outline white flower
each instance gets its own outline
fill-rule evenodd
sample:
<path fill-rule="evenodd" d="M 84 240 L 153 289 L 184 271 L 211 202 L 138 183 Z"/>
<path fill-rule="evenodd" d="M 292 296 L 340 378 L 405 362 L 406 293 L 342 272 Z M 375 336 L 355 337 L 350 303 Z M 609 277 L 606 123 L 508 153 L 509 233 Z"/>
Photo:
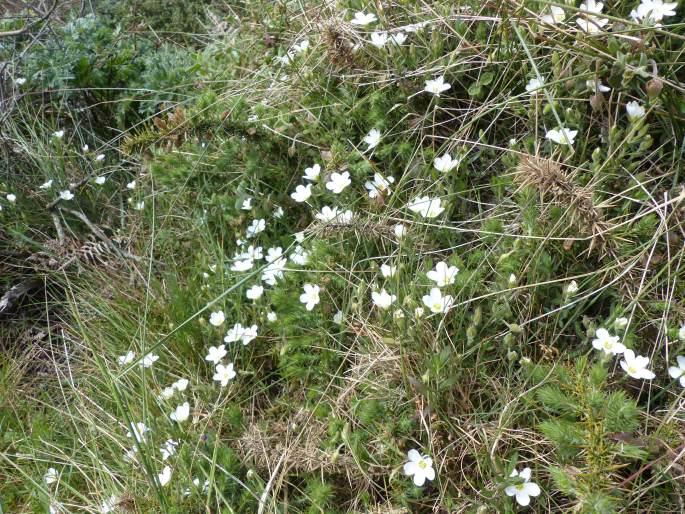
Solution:
<path fill-rule="evenodd" d="M 626 349 L 623 354 L 624 359 L 620 360 L 620 364 L 624 371 L 630 376 L 637 379 L 645 379 L 650 380 L 655 378 L 655 374 L 650 370 L 646 369 L 649 363 L 650 358 L 643 356 L 636 356 L 632 350 Z"/>
<path fill-rule="evenodd" d="M 303 266 L 307 264 L 309 259 L 309 253 L 302 246 L 298 245 L 294 249 L 290 257 L 291 261 L 298 265 Z"/>
<path fill-rule="evenodd" d="M 107 178 L 107 177 L 103 175 L 104 176 L 99 176 L 94 180 L 95 184 L 99 185 L 103 185 L 106 182 Z"/>
<path fill-rule="evenodd" d="M 343 311 L 340 310 L 339 309 L 333 317 L 333 322 L 336 324 L 341 325 L 343 321 L 344 314 Z"/>
<path fill-rule="evenodd" d="M 169 399 L 174 395 L 175 391 L 175 390 L 172 385 L 171 387 L 166 387 L 162 390 L 161 397 L 164 399 Z"/>
<path fill-rule="evenodd" d="M 668 370 L 669 375 L 674 379 L 678 379 L 681 386 L 685 387 L 685 356 L 677 356 L 676 359 L 678 365 L 669 367 Z"/>
<path fill-rule="evenodd" d="M 584 17 L 576 18 L 576 22 L 583 31 L 590 33 L 595 33 L 600 31 L 607 24 L 609 20 L 605 18 L 599 18 L 592 14 L 599 14 L 602 12 L 604 4 L 595 0 L 585 0 L 585 2 L 580 5 L 580 11 L 585 12 Z"/>
<path fill-rule="evenodd" d="M 95 157 L 95 161 L 97 161 L 99 162 L 104 160 L 105 158 L 105 154 L 99 154 Z"/>
<path fill-rule="evenodd" d="M 139 211 L 144 209 L 145 204 L 144 201 L 139 201 L 134 205 L 134 209 Z"/>
<path fill-rule="evenodd" d="M 115 495 L 111 495 L 110 498 L 103 501 L 100 507 L 100 514 L 107 514 L 113 511 L 116 507 L 119 501 Z"/>
<path fill-rule="evenodd" d="M 449 172 L 459 165 L 459 159 L 452 159 L 450 154 L 447 153 L 442 156 L 434 158 L 434 168 L 439 171 L 445 173 Z"/>
<path fill-rule="evenodd" d="M 145 439 L 145 435 L 150 429 L 142 422 L 138 422 L 130 425 L 130 429 L 126 434 L 128 438 L 134 437 L 138 443 L 142 443 Z"/>
<path fill-rule="evenodd" d="M 526 91 L 527 92 L 532 95 L 537 95 L 544 86 L 544 81 L 541 77 L 540 79 L 536 78 L 531 78 L 525 87 Z"/>
<path fill-rule="evenodd" d="M 180 392 L 184 392 L 187 387 L 189 383 L 189 379 L 182 378 L 175 381 L 172 385 L 172 387 Z"/>
<path fill-rule="evenodd" d="M 518 279 L 515 274 L 511 273 L 508 278 L 508 285 L 511 287 L 513 287 L 517 285 Z"/>
<path fill-rule="evenodd" d="M 277 314 L 273 311 L 271 311 L 267 313 L 267 319 L 269 322 L 273 322 L 277 321 Z"/>
<path fill-rule="evenodd" d="M 505 487 L 505 493 L 509 496 L 514 496 L 518 504 L 522 506 L 526 506 L 530 504 L 530 497 L 536 497 L 540 495 L 541 491 L 540 487 L 535 482 L 530 482 L 531 474 L 530 468 L 525 468 L 519 473 L 514 469 L 509 477 L 521 477 L 525 482 Z"/>
<path fill-rule="evenodd" d="M 225 350 L 225 345 L 219 345 L 218 347 L 210 346 L 208 353 L 205 357 L 205 361 L 206 360 L 215 364 L 219 363 L 227 353 L 226 348 Z"/>
<path fill-rule="evenodd" d="M 160 447 L 160 451 L 162 455 L 162 460 L 165 461 L 176 453 L 179 442 L 173 439 L 169 439 Z"/>
<path fill-rule="evenodd" d="M 131 190 L 135 189 L 136 185 L 136 181 L 134 180 L 126 184 L 126 188 L 130 190 Z"/>
<path fill-rule="evenodd" d="M 59 479 L 59 475 L 58 471 L 54 468 L 50 467 L 46 472 L 43 477 L 46 484 L 50 485 L 51 484 L 55 482 Z"/>
<path fill-rule="evenodd" d="M 443 296 L 439 288 L 432 288 L 429 295 L 424 295 L 422 298 L 423 303 L 434 313 L 447 313 L 453 303 L 453 297 L 450 295 Z"/>
<path fill-rule="evenodd" d="M 221 365 L 223 364 L 218 364 L 215 369 L 215 373 L 212 380 L 220 382 L 221 387 L 225 387 L 231 379 L 232 379 L 236 376 L 236 372 L 234 370 L 234 364 L 230 362 L 227 366 Z"/>
<path fill-rule="evenodd" d="M 614 321 L 614 328 L 618 330 L 622 330 L 623 329 L 628 325 L 629 321 L 627 317 L 620 317 L 615 320 Z"/>
<path fill-rule="evenodd" d="M 639 103 L 635 101 L 631 101 L 626 104 L 626 110 L 628 117 L 631 121 L 637 121 L 645 116 L 645 111 L 644 107 L 639 104 Z"/>
<path fill-rule="evenodd" d="M 10 193 L 6 195 L 6 199 L 11 203 L 14 203 L 16 200 L 16 195 L 11 193 Z"/>
<path fill-rule="evenodd" d="M 253 198 L 251 197 L 246 197 L 248 198 L 244 199 L 241 205 L 241 210 L 245 210 L 248 211 L 252 209 L 252 202 Z"/>
<path fill-rule="evenodd" d="M 315 215 L 316 218 L 324 222 L 329 222 L 334 220 L 338 217 L 339 213 L 337 207 L 332 208 L 328 206 L 324 206 L 320 212 Z"/>
<path fill-rule="evenodd" d="M 374 128 L 364 137 L 364 142 L 368 145 L 368 149 L 375 148 L 379 143 L 381 139 L 381 134 L 379 130 Z"/>
<path fill-rule="evenodd" d="M 250 270 L 253 267 L 254 263 L 252 259 L 246 259 L 240 260 L 234 262 L 230 268 L 231 271 L 241 272 Z"/>
<path fill-rule="evenodd" d="M 375 14 L 371 13 L 356 12 L 353 19 L 351 21 L 352 25 L 364 26 L 376 22 L 377 18 Z"/>
<path fill-rule="evenodd" d="M 219 310 L 211 313 L 209 319 L 210 324 L 217 327 L 222 325 L 223 324 L 225 320 L 225 316 L 223 312 L 224 311 Z"/>
<path fill-rule="evenodd" d="M 685 341 L 685 325 L 684 325 L 680 327 L 678 333 L 678 337 L 681 341 Z"/>
<path fill-rule="evenodd" d="M 331 190 L 335 194 L 339 194 L 347 187 L 351 184 L 351 181 L 349 172 L 345 172 L 341 173 L 333 172 L 330 177 L 330 181 L 326 183 L 326 189 Z"/>
<path fill-rule="evenodd" d="M 140 364 L 145 368 L 149 368 L 159 359 L 158 355 L 152 353 L 148 353 L 143 359 Z"/>
<path fill-rule="evenodd" d="M 297 53 L 301 53 L 305 51 L 309 48 L 309 41 L 306 39 L 294 45 L 293 46 L 293 51 Z"/>
<path fill-rule="evenodd" d="M 395 237 L 399 240 L 403 239 L 406 236 L 407 230 L 406 226 L 402 224 L 397 224 L 396 226 L 395 224 L 393 231 L 395 235 Z"/>
<path fill-rule="evenodd" d="M 623 353 L 626 349 L 625 345 L 619 342 L 619 336 L 612 336 L 605 328 L 601 328 L 596 331 L 596 338 L 592 340 L 592 344 L 595 349 L 604 351 L 608 355 L 617 355 Z"/>
<path fill-rule="evenodd" d="M 54 180 L 50 179 L 39 186 L 39 189 L 44 190 L 51 188 L 53 181 Z"/>
<path fill-rule="evenodd" d="M 83 153 L 87 153 L 89 150 L 89 146 L 88 144 L 84 144 L 82 148 L 82 151 Z"/>
<path fill-rule="evenodd" d="M 411 449 L 407 454 L 409 461 L 404 464 L 404 474 L 408 476 L 413 476 L 413 481 L 415 485 L 419 487 L 423 486 L 426 480 L 432 481 L 435 477 L 435 471 L 432 465 L 432 459 L 427 455 L 421 455 L 417 449 Z"/>
<path fill-rule="evenodd" d="M 408 208 L 413 212 L 421 214 L 421 216 L 428 218 L 434 218 L 440 215 L 446 209 L 441 206 L 441 198 L 435 198 L 432 199 L 426 196 L 415 199 L 408 204 Z"/>
<path fill-rule="evenodd" d="M 128 351 L 126 354 L 119 356 L 117 360 L 119 365 L 122 366 L 126 365 L 132 362 L 135 358 L 135 353 L 132 351 Z"/>
<path fill-rule="evenodd" d="M 305 238 L 305 232 L 303 231 L 301 231 L 296 233 L 295 232 L 294 237 L 296 242 L 300 243 L 304 242 Z"/>
<path fill-rule="evenodd" d="M 677 2 L 669 3 L 664 3 L 663 0 L 642 0 L 637 9 L 631 12 L 631 16 L 637 21 L 645 21 L 649 23 L 655 23 L 659 26 L 658 22 L 662 21 L 665 16 L 673 16 L 676 14 L 675 9 L 677 6 Z"/>
<path fill-rule="evenodd" d="M 612 89 L 611 88 L 602 84 L 601 81 L 597 80 L 587 80 L 586 82 L 586 86 L 590 89 L 595 92 L 608 92 Z"/>
<path fill-rule="evenodd" d="M 265 219 L 258 219 L 260 220 L 254 219 L 251 224 L 246 230 L 246 237 L 250 238 L 261 232 L 265 230 Z"/>
<path fill-rule="evenodd" d="M 561 128 L 557 129 L 548 130 L 545 136 L 548 139 L 558 144 L 570 145 L 574 145 L 574 140 L 579 131 L 572 130 L 565 128 Z"/>
<path fill-rule="evenodd" d="M 365 187 L 368 191 L 369 198 L 375 198 L 380 195 L 384 193 L 391 194 L 390 184 L 394 183 L 395 179 L 391 176 L 387 177 L 387 180 L 381 173 L 375 173 L 373 182 L 369 181 L 365 182 Z"/>
<path fill-rule="evenodd" d="M 260 285 L 253 285 L 251 288 L 246 291 L 246 296 L 247 298 L 252 300 L 256 300 L 262 296 L 264 291 L 264 287 Z"/>
<path fill-rule="evenodd" d="M 449 266 L 449 264 L 445 262 L 438 262 L 435 267 L 435 269 L 427 272 L 428 279 L 434 281 L 439 288 L 441 288 L 454 283 L 457 274 L 460 270 L 455 266 Z"/>
<path fill-rule="evenodd" d="M 177 423 L 181 423 L 187 420 L 189 416 L 189 402 L 186 401 L 182 404 L 177 406 L 175 410 L 170 414 L 170 419 L 177 422 Z"/>
<path fill-rule="evenodd" d="M 260 279 L 265 283 L 271 286 L 277 285 L 276 284 L 277 279 L 281 279 L 283 276 L 283 271 L 288 261 L 284 258 L 279 258 L 269 264 L 264 270 Z"/>
<path fill-rule="evenodd" d="M 398 33 L 390 36 L 390 40 L 395 44 L 399 46 L 403 45 L 406 41 L 408 36 L 404 32 L 400 32 Z"/>
<path fill-rule="evenodd" d="M 439 97 L 441 93 L 446 91 L 451 88 L 451 84 L 444 82 L 444 76 L 440 76 L 435 79 L 426 81 L 424 91 L 432 94 Z"/>
<path fill-rule="evenodd" d="M 305 308 L 310 312 L 320 301 L 319 295 L 320 289 L 319 285 L 304 284 L 303 289 L 304 289 L 304 293 L 300 295 L 299 299 L 301 303 L 305 304 Z"/>
<path fill-rule="evenodd" d="M 377 48 L 381 48 L 385 46 L 388 40 L 388 34 L 385 32 L 373 32 L 371 35 L 371 44 Z"/>
<path fill-rule="evenodd" d="M 57 139 L 61 139 L 64 135 L 64 130 L 59 130 L 54 132 L 53 132 L 52 136 Z"/>
<path fill-rule="evenodd" d="M 224 342 L 229 343 L 240 341 L 245 345 L 249 344 L 253 339 L 257 337 L 258 333 L 258 329 L 257 325 L 253 325 L 250 327 L 243 327 L 241 323 L 236 323 L 233 328 L 228 331 L 224 339 Z"/>
<path fill-rule="evenodd" d="M 25 84 L 26 82 L 26 78 L 19 78 L 15 79 L 15 84 L 19 85 L 20 86 Z"/>
<path fill-rule="evenodd" d="M 68 190 L 64 190 L 59 193 L 60 200 L 61 199 L 66 201 L 71 200 L 74 198 L 74 194 L 70 191 Z"/>
<path fill-rule="evenodd" d="M 394 276 L 396 272 L 396 266 L 385 264 L 380 265 L 380 269 L 382 276 L 386 278 Z"/>
<path fill-rule="evenodd" d="M 549 14 L 545 14 L 541 16 L 541 20 L 547 24 L 554 25 L 559 22 L 563 21 L 565 17 L 565 12 L 561 7 L 555 6 L 549 6 Z"/>
<path fill-rule="evenodd" d="M 414 316 L 416 319 L 420 319 L 424 314 L 424 308 L 419 306 L 415 308 L 414 312 Z"/>
<path fill-rule="evenodd" d="M 307 186 L 299 185 L 297 186 L 294 192 L 290 195 L 296 202 L 300 203 L 304 202 L 309 199 L 312 193 L 312 184 L 305 185 Z"/>
<path fill-rule="evenodd" d="M 272 247 L 267 250 L 267 254 L 265 258 L 268 263 L 272 263 L 282 257 L 282 248 L 280 247 Z"/>
<path fill-rule="evenodd" d="M 169 466 L 165 466 L 162 471 L 162 473 L 158 474 L 158 479 L 160 486 L 164 487 L 168 484 L 171 478 L 172 472 L 171 468 Z"/>
<path fill-rule="evenodd" d="M 573 280 L 567 285 L 566 289 L 566 293 L 570 295 L 572 295 L 576 293 L 579 289 L 579 287 L 576 281 L 574 280 Z"/>
<path fill-rule="evenodd" d="M 276 208 L 273 215 L 274 215 L 275 218 L 282 218 L 283 214 L 284 216 L 284 211 L 282 207 L 280 206 L 276 206 Z"/>
<path fill-rule="evenodd" d="M 397 299 L 396 295 L 387 293 L 385 289 L 381 289 L 381 292 L 373 291 L 371 295 L 373 303 L 381 309 L 385 310 L 389 308 Z"/>
<path fill-rule="evenodd" d="M 311 167 L 305 167 L 303 179 L 311 181 L 317 181 L 320 175 L 321 170 L 321 166 L 319 164 L 315 164 Z"/>

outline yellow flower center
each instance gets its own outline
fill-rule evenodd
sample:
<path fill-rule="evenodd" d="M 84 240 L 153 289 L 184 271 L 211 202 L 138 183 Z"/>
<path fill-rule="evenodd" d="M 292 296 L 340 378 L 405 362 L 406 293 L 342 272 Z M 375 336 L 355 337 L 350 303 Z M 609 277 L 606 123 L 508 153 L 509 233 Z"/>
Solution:
<path fill-rule="evenodd" d="M 424 469 L 428 466 L 424 460 L 420 460 L 418 463 L 419 468 Z"/>
<path fill-rule="evenodd" d="M 514 487 L 519 491 L 522 491 L 524 488 L 524 484 L 518 484 Z"/>
<path fill-rule="evenodd" d="M 604 348 L 606 349 L 610 349 L 612 346 L 610 341 L 609 340 L 605 340 L 604 343 Z"/>

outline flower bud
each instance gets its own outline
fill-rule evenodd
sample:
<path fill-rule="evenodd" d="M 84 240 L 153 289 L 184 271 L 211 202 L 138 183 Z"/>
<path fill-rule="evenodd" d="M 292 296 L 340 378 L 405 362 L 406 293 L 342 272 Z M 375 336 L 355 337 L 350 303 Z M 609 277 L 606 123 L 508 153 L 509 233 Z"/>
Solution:
<path fill-rule="evenodd" d="M 590 98 L 590 104 L 593 111 L 597 112 L 597 111 L 601 110 L 602 107 L 604 102 L 604 96 L 600 93 L 599 93 L 592 95 Z"/>
<path fill-rule="evenodd" d="M 656 77 L 647 82 L 646 87 L 647 94 L 650 99 L 654 99 L 659 96 L 663 87 L 663 81 Z"/>

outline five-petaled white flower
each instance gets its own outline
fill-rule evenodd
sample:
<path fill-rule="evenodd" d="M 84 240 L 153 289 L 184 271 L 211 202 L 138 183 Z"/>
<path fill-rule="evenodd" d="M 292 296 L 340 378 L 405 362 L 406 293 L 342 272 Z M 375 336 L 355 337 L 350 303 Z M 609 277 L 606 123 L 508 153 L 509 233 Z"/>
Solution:
<path fill-rule="evenodd" d="M 377 129 L 373 128 L 364 138 L 364 142 L 368 145 L 368 149 L 375 148 L 379 143 L 381 139 L 381 132 Z"/>
<path fill-rule="evenodd" d="M 380 269 L 382 276 L 386 278 L 394 276 L 397 268 L 393 265 L 383 264 L 380 267 Z"/>
<path fill-rule="evenodd" d="M 250 270 L 254 265 L 254 261 L 251 259 L 246 259 L 242 260 L 238 260 L 233 263 L 230 268 L 231 271 L 235 271 L 239 272 L 246 271 Z"/>
<path fill-rule="evenodd" d="M 373 23 L 377 21 L 376 15 L 372 13 L 365 13 L 360 11 L 355 13 L 354 17 L 351 21 L 352 24 L 360 26 L 364 26 Z"/>
<path fill-rule="evenodd" d="M 584 31 L 588 33 L 595 33 L 600 31 L 609 21 L 607 18 L 600 18 L 594 15 L 600 14 L 603 10 L 604 4 L 595 0 L 585 0 L 585 2 L 580 5 L 580 11 L 583 15 L 575 20 L 579 27 Z"/>
<path fill-rule="evenodd" d="M 57 139 L 59 139 L 63 138 L 64 134 L 64 130 L 60 130 L 53 132 L 52 136 Z"/>
<path fill-rule="evenodd" d="M 619 342 L 619 336 L 612 336 L 605 328 L 601 328 L 596 331 L 596 338 L 592 342 L 593 347 L 598 350 L 602 350 L 607 354 L 617 355 L 623 353 L 626 349 L 625 345 Z"/>
<path fill-rule="evenodd" d="M 176 421 L 177 423 L 181 423 L 187 420 L 190 412 L 189 408 L 189 402 L 186 401 L 182 404 L 177 406 L 175 410 L 171 412 L 170 417 L 171 421 Z"/>
<path fill-rule="evenodd" d="M 593 91 L 597 93 L 598 92 L 608 92 L 612 89 L 611 88 L 602 84 L 600 80 L 599 80 L 589 79 L 591 80 L 586 80 L 586 86 Z"/>
<path fill-rule="evenodd" d="M 155 362 L 159 359 L 158 355 L 151 353 L 147 353 L 149 354 L 146 354 L 141 362 L 141 364 L 144 368 L 148 368 L 152 367 Z"/>
<path fill-rule="evenodd" d="M 549 12 L 542 15 L 541 20 L 547 24 L 554 25 L 564 20 L 565 16 L 565 12 L 561 7 L 555 6 L 549 6 Z"/>
<path fill-rule="evenodd" d="M 95 184 L 99 185 L 103 185 L 106 182 L 107 178 L 106 176 L 102 175 L 103 176 L 99 176 L 94 179 Z"/>
<path fill-rule="evenodd" d="M 646 112 L 644 107 L 636 101 L 631 101 L 626 104 L 626 110 L 628 117 L 631 121 L 636 121 L 644 117 Z"/>
<path fill-rule="evenodd" d="M 25 84 L 27 79 L 22 77 L 23 78 L 16 78 L 14 83 L 20 86 Z"/>
<path fill-rule="evenodd" d="M 523 482 L 518 484 L 509 486 L 505 488 L 505 493 L 509 496 L 514 496 L 518 504 L 522 506 L 526 506 L 530 504 L 530 497 L 536 497 L 540 495 L 541 491 L 540 487 L 535 483 L 530 481 L 531 477 L 531 469 L 526 467 L 519 473 L 515 468 L 509 477 L 518 477 L 523 479 Z"/>
<path fill-rule="evenodd" d="M 116 495 L 111 495 L 110 497 L 102 502 L 100 508 L 100 514 L 107 514 L 113 511 L 118 506 L 119 500 Z"/>
<path fill-rule="evenodd" d="M 544 86 L 544 80 L 541 78 L 531 78 L 525 87 L 526 91 L 527 92 L 532 95 L 537 95 L 541 90 Z"/>
<path fill-rule="evenodd" d="M 172 387 L 180 392 L 184 392 L 187 387 L 189 383 L 189 379 L 182 378 L 175 381 L 172 385 Z"/>
<path fill-rule="evenodd" d="M 395 44 L 399 46 L 403 45 L 406 41 L 408 36 L 404 32 L 400 32 L 398 33 L 390 36 L 390 40 Z"/>
<path fill-rule="evenodd" d="M 390 176 L 386 177 L 379 173 L 375 173 L 374 176 L 373 182 L 369 181 L 365 182 L 364 186 L 368 190 L 368 194 L 370 198 L 375 198 L 384 193 L 390 194 L 391 192 L 390 185 L 395 181 L 394 177 Z"/>
<path fill-rule="evenodd" d="M 572 295 L 578 292 L 579 288 L 578 283 L 574 280 L 573 280 L 567 285 L 566 290 L 567 295 Z"/>
<path fill-rule="evenodd" d="M 387 293 L 385 289 L 381 289 L 381 292 L 373 291 L 371 295 L 373 303 L 379 308 L 384 310 L 389 308 L 397 299 L 396 295 Z"/>
<path fill-rule="evenodd" d="M 162 460 L 165 461 L 170 457 L 174 455 L 176 452 L 179 442 L 173 439 L 169 439 L 160 447 L 160 451 L 162 455 Z"/>
<path fill-rule="evenodd" d="M 370 39 L 372 45 L 378 48 L 382 48 L 387 44 L 388 40 L 388 34 L 385 32 L 372 32 Z"/>
<path fill-rule="evenodd" d="M 440 76 L 435 79 L 426 81 L 424 91 L 432 94 L 439 97 L 441 93 L 445 92 L 451 88 L 451 84 L 445 82 L 444 76 Z"/>
<path fill-rule="evenodd" d="M 297 245 L 292 252 L 290 257 L 291 261 L 298 265 L 302 266 L 307 264 L 309 259 L 309 253 L 301 245 Z"/>
<path fill-rule="evenodd" d="M 290 195 L 293 200 L 299 203 L 304 202 L 309 199 L 312 193 L 312 186 L 313 185 L 309 184 L 305 186 L 301 185 L 297 185 L 295 191 Z"/>
<path fill-rule="evenodd" d="M 668 372 L 670 376 L 674 379 L 678 379 L 682 387 L 685 387 L 685 356 L 676 356 L 677 366 L 672 366 L 668 368 Z"/>
<path fill-rule="evenodd" d="M 272 263 L 276 261 L 282 257 L 282 253 L 283 253 L 282 247 L 271 247 L 267 249 L 267 256 L 266 254 L 265 259 L 268 263 Z"/>
<path fill-rule="evenodd" d="M 446 173 L 452 170 L 459 165 L 460 159 L 453 159 L 449 153 L 447 153 L 442 156 L 436 157 L 434 160 L 434 168 L 441 172 Z"/>
<path fill-rule="evenodd" d="M 455 266 L 451 266 L 445 262 L 438 262 L 435 267 L 435 269 L 427 272 L 427 276 L 430 280 L 434 281 L 439 288 L 441 288 L 454 283 L 457 274 L 460 270 Z"/>
<path fill-rule="evenodd" d="M 145 439 L 145 435 L 150 429 L 142 422 L 138 422 L 130 425 L 130 429 L 126 434 L 128 438 L 134 437 L 138 443 L 142 443 Z"/>
<path fill-rule="evenodd" d="M 71 200 L 74 198 L 74 194 L 69 190 L 62 190 L 64 191 L 60 191 L 59 195 L 60 199 L 67 201 Z"/>
<path fill-rule="evenodd" d="M 252 209 L 252 202 L 253 198 L 252 197 L 248 197 L 243 200 L 243 201 L 241 205 L 241 210 L 246 210 L 248 211 Z"/>
<path fill-rule="evenodd" d="M 246 230 L 246 237 L 250 238 L 261 232 L 265 230 L 265 219 L 254 219 L 251 224 Z"/>
<path fill-rule="evenodd" d="M 548 130 L 545 136 L 548 139 L 558 144 L 569 145 L 573 145 L 575 138 L 578 133 L 578 131 L 565 128 L 556 129 Z"/>
<path fill-rule="evenodd" d="M 650 24 L 654 24 L 657 26 L 661 26 L 658 22 L 662 21 L 665 16 L 673 16 L 676 14 L 675 9 L 677 6 L 677 2 L 665 2 L 662 0 L 642 0 L 637 9 L 631 12 L 631 16 L 637 21 L 643 21 Z"/>
<path fill-rule="evenodd" d="M 250 327 L 243 327 L 241 323 L 236 323 L 233 328 L 228 331 L 224 339 L 224 342 L 229 343 L 240 341 L 242 341 L 243 345 L 246 345 L 258 336 L 258 329 L 257 325 L 253 325 Z"/>
<path fill-rule="evenodd" d="M 220 326 L 224 323 L 225 319 L 225 315 L 224 315 L 223 311 L 219 310 L 211 313 L 209 319 L 210 324 L 214 326 Z"/>
<path fill-rule="evenodd" d="M 269 322 L 273 322 L 277 321 L 278 318 L 276 312 L 272 311 L 271 311 L 267 313 L 267 319 Z"/>
<path fill-rule="evenodd" d="M 255 300 L 259 299 L 262 296 L 264 291 L 264 287 L 260 285 L 254 285 L 246 291 L 246 296 L 248 299 Z"/>
<path fill-rule="evenodd" d="M 426 196 L 415 199 L 407 205 L 412 212 L 418 213 L 425 218 L 434 218 L 440 215 L 446 209 L 441 206 L 441 198 L 435 198 L 432 199 Z"/>
<path fill-rule="evenodd" d="M 43 477 L 46 484 L 50 485 L 51 484 L 55 482 L 59 479 L 59 475 L 58 471 L 54 468 L 50 467 L 46 472 Z"/>
<path fill-rule="evenodd" d="M 404 238 L 406 236 L 407 230 L 406 226 L 402 224 L 396 224 L 393 229 L 394 234 L 397 239 L 400 240 Z"/>
<path fill-rule="evenodd" d="M 343 321 L 344 315 L 343 311 L 339 309 L 333 317 L 333 322 L 336 324 L 341 325 Z"/>
<path fill-rule="evenodd" d="M 215 364 L 219 363 L 227 353 L 226 348 L 225 350 L 225 345 L 219 345 L 218 347 L 210 346 L 208 353 L 205 357 L 205 361 L 206 360 Z"/>
<path fill-rule="evenodd" d="M 303 179 L 311 181 L 317 181 L 320 175 L 321 170 L 321 166 L 319 164 L 315 164 L 311 167 L 305 167 Z"/>
<path fill-rule="evenodd" d="M 172 472 L 171 468 L 169 466 L 165 466 L 160 474 L 157 475 L 160 486 L 164 487 L 168 484 L 171 478 Z"/>
<path fill-rule="evenodd" d="M 227 365 L 219 364 L 215 367 L 215 373 L 212 380 L 220 382 L 221 387 L 225 387 L 231 379 L 233 379 L 236 375 L 233 362 Z"/>
<path fill-rule="evenodd" d="M 54 180 L 50 179 L 39 186 L 39 189 L 44 190 L 48 189 L 52 187 L 53 181 Z"/>
<path fill-rule="evenodd" d="M 134 180 L 132 181 L 127 183 L 126 186 L 127 189 L 132 190 L 136 188 L 136 180 Z"/>
<path fill-rule="evenodd" d="M 627 317 L 620 317 L 615 319 L 613 324 L 615 329 L 620 330 L 624 329 L 627 325 L 628 325 L 629 321 Z"/>
<path fill-rule="evenodd" d="M 408 462 L 405 463 L 403 469 L 406 476 L 413 476 L 413 481 L 415 485 L 419 487 L 423 486 L 426 480 L 432 481 L 435 477 L 435 471 L 432 464 L 432 459 L 427 455 L 421 455 L 419 451 L 415 449 L 411 449 L 407 454 Z"/>
<path fill-rule="evenodd" d="M 305 304 L 305 308 L 310 312 L 320 301 L 319 295 L 320 289 L 319 285 L 308 284 L 304 284 L 303 288 L 305 292 L 300 295 L 299 299 L 301 303 Z"/>
<path fill-rule="evenodd" d="M 14 203 L 16 200 L 16 195 L 11 193 L 8 193 L 6 196 L 6 198 L 10 203 Z"/>
<path fill-rule="evenodd" d="M 95 157 L 95 161 L 100 162 L 104 160 L 105 158 L 105 154 L 99 154 Z"/>
<path fill-rule="evenodd" d="M 132 351 L 128 351 L 126 354 L 119 356 L 117 360 L 120 366 L 126 365 L 132 362 L 135 358 L 135 353 Z"/>
<path fill-rule="evenodd" d="M 650 370 L 646 369 L 649 364 L 650 358 L 643 356 L 636 356 L 632 350 L 626 349 L 623 354 L 623 359 L 619 362 L 624 371 L 630 376 L 637 379 L 645 379 L 650 380 L 655 378 L 655 374 Z"/>
<path fill-rule="evenodd" d="M 434 313 L 447 313 L 451 307 L 454 300 L 451 295 L 447 295 L 443 296 L 441 290 L 436 287 L 432 288 L 429 295 L 424 295 L 422 298 L 423 303 Z"/>
<path fill-rule="evenodd" d="M 334 172 L 331 174 L 330 181 L 326 183 L 326 188 L 336 194 L 340 194 L 343 190 L 351 184 L 350 174 L 347 171 L 342 173 Z"/>

